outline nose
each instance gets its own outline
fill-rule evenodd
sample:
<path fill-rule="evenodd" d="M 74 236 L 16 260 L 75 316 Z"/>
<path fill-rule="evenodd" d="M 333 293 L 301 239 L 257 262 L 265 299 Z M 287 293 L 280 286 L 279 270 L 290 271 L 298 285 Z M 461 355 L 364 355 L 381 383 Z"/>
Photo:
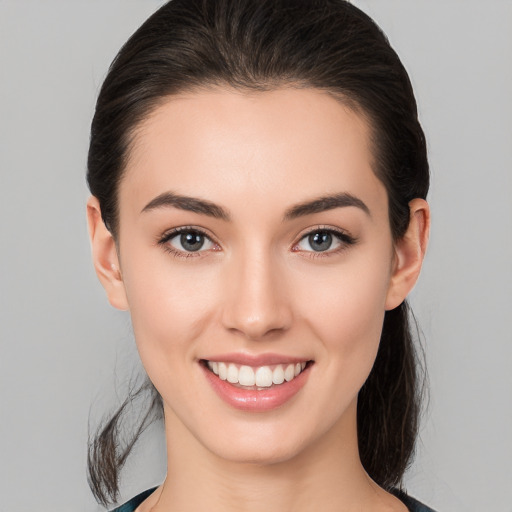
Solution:
<path fill-rule="evenodd" d="M 237 261 L 232 263 L 226 283 L 227 288 L 222 315 L 222 321 L 225 328 L 232 332 L 236 332 L 251 340 L 267 339 L 271 335 L 276 335 L 289 329 L 292 321 L 292 312 L 283 273 L 273 261 L 271 255 L 260 254 L 242 255 Z"/>

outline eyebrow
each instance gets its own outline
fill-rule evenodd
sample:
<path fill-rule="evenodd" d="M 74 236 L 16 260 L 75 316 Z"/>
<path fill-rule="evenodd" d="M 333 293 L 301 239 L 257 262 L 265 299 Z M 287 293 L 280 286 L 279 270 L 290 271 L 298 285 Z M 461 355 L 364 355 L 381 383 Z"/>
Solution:
<path fill-rule="evenodd" d="M 227 221 L 231 220 L 229 213 L 223 208 L 210 201 L 181 195 L 171 192 L 164 192 L 153 199 L 140 211 L 142 213 L 161 208 L 170 207 L 205 215 Z M 324 196 L 293 206 L 285 212 L 284 220 L 292 220 L 304 216 L 343 207 L 355 207 L 360 209 L 370 216 L 371 216 L 370 210 L 362 200 L 348 193 L 340 193 L 338 194 Z"/>
<path fill-rule="evenodd" d="M 152 199 L 141 211 L 141 213 L 165 207 L 173 207 L 179 209 L 209 216 L 227 221 L 230 221 L 230 215 L 226 210 L 212 202 L 205 200 L 176 194 L 172 192 L 165 192 Z"/>
<path fill-rule="evenodd" d="M 371 217 L 370 211 L 366 204 L 360 199 L 348 193 L 341 193 L 337 194 L 323 196 L 294 206 L 287 211 L 284 216 L 285 220 L 291 220 L 299 217 L 317 213 L 343 207 L 355 207 L 360 209 Z"/>

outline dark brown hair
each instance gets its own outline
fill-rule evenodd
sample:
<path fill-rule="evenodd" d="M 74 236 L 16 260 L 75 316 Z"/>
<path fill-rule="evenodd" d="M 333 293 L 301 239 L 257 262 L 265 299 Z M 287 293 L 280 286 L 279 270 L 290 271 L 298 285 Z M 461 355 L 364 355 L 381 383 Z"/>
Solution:
<path fill-rule="evenodd" d="M 250 90 L 269 90 L 284 86 L 317 88 L 331 93 L 367 117 L 372 129 L 374 172 L 387 188 L 391 231 L 396 241 L 403 236 L 409 222 L 409 202 L 414 198 L 425 198 L 429 187 L 429 173 L 424 134 L 418 120 L 416 103 L 409 78 L 400 60 L 377 25 L 359 9 L 343 0 L 173 0 L 162 7 L 139 28 L 118 53 L 101 88 L 91 129 L 87 179 L 92 194 L 99 199 L 103 220 L 114 236 L 118 235 L 118 214 L 117 193 L 133 137 L 140 122 L 169 96 L 187 90 L 209 86 L 219 86 Z M 410 314 L 405 301 L 394 310 L 386 312 L 379 350 L 374 366 L 358 397 L 358 435 L 360 456 L 367 473 L 382 487 L 389 489 L 400 484 L 414 449 L 420 410 L 421 389 L 415 347 L 409 324 Z M 126 401 L 89 442 L 89 482 L 96 499 L 104 505 L 117 498 L 119 472 L 134 443 L 149 421 L 162 410 L 162 402 L 156 390 L 149 386 L 151 396 L 139 427 L 122 443 L 118 440 Z"/>

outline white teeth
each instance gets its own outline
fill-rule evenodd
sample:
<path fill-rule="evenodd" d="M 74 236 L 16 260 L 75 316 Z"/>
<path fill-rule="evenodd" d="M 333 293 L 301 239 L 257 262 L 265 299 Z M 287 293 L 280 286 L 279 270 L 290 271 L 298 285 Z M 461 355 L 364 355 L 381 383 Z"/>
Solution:
<path fill-rule="evenodd" d="M 239 373 L 238 382 L 243 386 L 254 386 L 255 384 L 255 374 L 253 369 L 249 366 L 241 366 Z"/>
<path fill-rule="evenodd" d="M 292 364 L 291 364 L 287 366 L 284 373 L 285 380 L 288 382 L 292 380 L 294 378 L 295 374 L 295 366 Z"/>
<path fill-rule="evenodd" d="M 219 362 L 218 364 L 219 378 L 222 380 L 226 380 L 227 376 L 227 367 L 225 363 Z"/>
<path fill-rule="evenodd" d="M 255 374 L 255 382 L 256 386 L 261 387 L 270 387 L 273 382 L 273 373 L 268 366 L 258 368 Z"/>
<path fill-rule="evenodd" d="M 239 367 L 233 363 L 228 363 L 211 361 L 207 361 L 207 367 L 222 380 L 226 380 L 230 383 L 249 387 L 254 386 L 261 388 L 270 388 L 273 384 L 277 385 L 281 384 L 285 381 L 289 382 L 299 375 L 305 368 L 307 363 L 305 362 L 285 365 L 287 366 L 280 365 L 276 365 L 273 371 L 269 366 L 263 366 L 255 368 L 245 365 Z"/>
<path fill-rule="evenodd" d="M 273 383 L 278 385 L 283 383 L 285 379 L 284 371 L 282 365 L 279 365 L 274 369 L 272 379 Z"/>
<path fill-rule="evenodd" d="M 237 367 L 233 364 L 229 364 L 227 371 L 227 381 L 231 383 L 238 383 L 239 377 L 239 372 Z"/>

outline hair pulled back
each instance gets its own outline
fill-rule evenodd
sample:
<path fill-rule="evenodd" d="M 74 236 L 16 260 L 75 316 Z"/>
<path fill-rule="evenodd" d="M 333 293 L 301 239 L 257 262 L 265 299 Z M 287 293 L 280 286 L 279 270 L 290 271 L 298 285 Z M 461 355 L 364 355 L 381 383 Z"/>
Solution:
<path fill-rule="evenodd" d="M 414 198 L 425 198 L 429 187 L 429 175 L 425 138 L 418 120 L 416 102 L 407 73 L 379 27 L 362 11 L 344 0 L 172 0 L 157 11 L 136 31 L 116 56 L 100 91 L 91 128 L 87 178 L 91 193 L 98 198 L 104 222 L 116 239 L 118 232 L 118 192 L 134 135 L 139 124 L 169 96 L 193 89 L 214 86 L 263 91 L 283 87 L 311 87 L 330 92 L 366 117 L 371 127 L 375 173 L 385 186 L 388 194 L 390 226 L 395 241 L 402 237 L 409 223 L 409 202 Z M 421 395 L 415 350 L 410 328 L 408 306 L 405 302 L 393 310 L 386 312 L 379 350 L 374 366 L 358 397 L 358 436 L 360 455 L 365 470 L 381 486 L 388 489 L 399 484 L 412 455 L 417 434 Z M 126 401 L 89 443 L 89 482 L 96 499 L 104 504 L 117 499 L 119 470 L 152 413 L 159 414 L 163 405 L 157 391 L 151 385 L 148 411 L 143 422 L 126 443 L 120 443 L 118 437 Z"/>

